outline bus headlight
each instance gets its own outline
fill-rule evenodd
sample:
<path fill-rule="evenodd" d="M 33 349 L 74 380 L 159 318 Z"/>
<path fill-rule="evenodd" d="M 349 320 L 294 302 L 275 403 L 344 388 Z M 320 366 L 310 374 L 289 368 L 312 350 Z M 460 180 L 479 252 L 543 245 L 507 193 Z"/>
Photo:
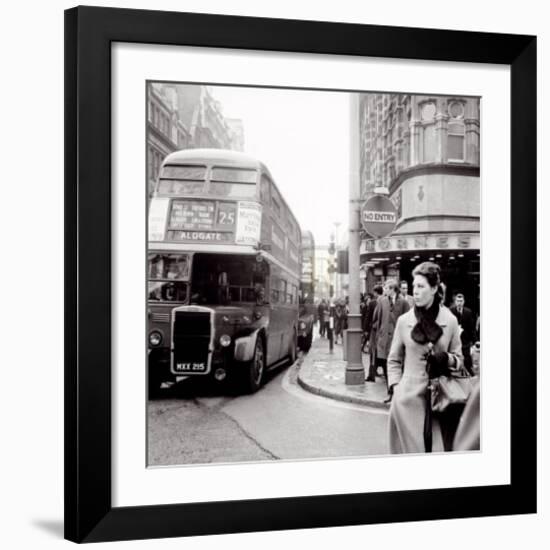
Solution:
<path fill-rule="evenodd" d="M 160 345 L 162 341 L 162 334 L 158 331 L 152 331 L 149 335 L 149 341 L 150 345 L 155 347 Z"/>
<path fill-rule="evenodd" d="M 228 335 L 222 335 L 219 340 L 221 346 L 224 347 L 228 347 L 231 343 L 231 337 Z"/>

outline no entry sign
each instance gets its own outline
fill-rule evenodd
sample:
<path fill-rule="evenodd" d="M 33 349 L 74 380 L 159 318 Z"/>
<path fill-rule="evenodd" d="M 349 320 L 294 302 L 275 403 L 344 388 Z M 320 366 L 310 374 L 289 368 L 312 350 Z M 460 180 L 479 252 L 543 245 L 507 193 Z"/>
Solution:
<path fill-rule="evenodd" d="M 397 211 L 394 205 L 390 199 L 383 195 L 374 195 L 367 200 L 361 207 L 361 218 L 362 224 L 365 230 L 370 235 L 375 238 L 382 238 L 387 236 L 392 233 L 397 222 Z"/>

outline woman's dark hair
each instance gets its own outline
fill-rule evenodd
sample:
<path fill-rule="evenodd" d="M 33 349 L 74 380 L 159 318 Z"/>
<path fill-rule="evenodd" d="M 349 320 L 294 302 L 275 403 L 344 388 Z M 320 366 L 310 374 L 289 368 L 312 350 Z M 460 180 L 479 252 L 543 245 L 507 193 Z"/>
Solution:
<path fill-rule="evenodd" d="M 376 294 L 381 295 L 383 294 L 383 287 L 380 285 L 378 285 L 373 288 L 375 289 L 373 289 Z"/>
<path fill-rule="evenodd" d="M 440 266 L 432 262 L 424 262 L 415 267 L 412 273 L 413 277 L 417 275 L 421 275 L 425 277 L 430 285 L 430 286 L 435 287 L 439 287 L 441 282 L 440 277 Z"/>

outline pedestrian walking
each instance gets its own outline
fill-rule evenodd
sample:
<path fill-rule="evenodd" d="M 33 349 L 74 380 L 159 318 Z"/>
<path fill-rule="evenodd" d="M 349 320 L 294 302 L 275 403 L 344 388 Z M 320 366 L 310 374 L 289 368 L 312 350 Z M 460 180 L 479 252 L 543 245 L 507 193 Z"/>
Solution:
<path fill-rule="evenodd" d="M 318 306 L 319 331 L 320 337 L 324 337 L 326 333 L 326 328 L 325 313 L 328 309 L 328 305 L 324 299 L 322 299 Z"/>
<path fill-rule="evenodd" d="M 335 305 L 334 312 L 334 324 L 335 343 L 338 344 L 340 339 L 342 342 L 343 336 L 343 331 L 347 322 L 346 305 L 343 300 L 338 300 Z"/>
<path fill-rule="evenodd" d="M 402 298 L 406 300 L 408 304 L 410 309 L 414 307 L 414 302 L 413 298 L 408 292 L 408 283 L 405 279 L 400 282 L 400 294 Z"/>
<path fill-rule="evenodd" d="M 368 343 L 368 336 L 369 332 L 367 324 L 367 317 L 369 310 L 369 306 L 374 299 L 374 295 L 372 292 L 368 292 L 363 298 L 360 309 L 361 319 L 362 336 L 361 349 L 362 353 L 366 353 L 365 347 Z"/>
<path fill-rule="evenodd" d="M 471 348 L 472 367 L 473 375 L 478 377 L 480 373 L 480 343 L 478 340 Z"/>
<path fill-rule="evenodd" d="M 344 317 L 343 330 L 347 330 L 348 328 L 348 316 L 350 311 L 349 304 L 349 296 L 345 296 L 344 305 L 344 310 L 345 314 Z"/>
<path fill-rule="evenodd" d="M 374 313 L 378 304 L 378 302 L 383 293 L 383 287 L 377 284 L 374 288 L 373 300 L 369 304 L 366 316 L 366 328 L 368 332 L 369 363 L 369 372 L 366 381 L 371 382 L 375 382 L 376 372 L 376 328 L 374 324 Z"/>
<path fill-rule="evenodd" d="M 331 311 L 332 307 L 330 306 L 325 302 L 325 306 L 323 310 L 323 318 L 322 316 L 323 324 L 323 336 L 330 337 L 330 330 L 331 332 L 330 323 Z"/>
<path fill-rule="evenodd" d="M 387 368 L 387 359 L 389 354 L 396 325 L 398 318 L 409 310 L 409 306 L 406 300 L 402 299 L 399 294 L 396 280 L 388 279 L 384 285 L 384 294 L 378 301 L 373 318 L 373 323 L 376 328 L 376 369 L 382 368 L 386 381 L 387 387 L 389 391 Z M 388 395 L 387 402 L 391 401 L 391 395 L 388 390 Z"/>
<path fill-rule="evenodd" d="M 464 366 L 471 376 L 474 374 L 471 354 L 471 348 L 476 340 L 476 325 L 474 313 L 469 308 L 465 307 L 465 299 L 463 293 L 456 293 L 454 297 L 454 304 L 450 309 L 457 319 L 461 330 L 462 353 L 464 358 Z"/>
<path fill-rule="evenodd" d="M 480 384 L 478 379 L 474 384 L 473 388 L 460 419 L 453 443 L 453 450 L 462 451 L 480 450 Z"/>
<path fill-rule="evenodd" d="M 450 450 L 463 406 L 449 406 L 444 412 L 432 415 L 427 403 L 429 377 L 461 371 L 463 363 L 458 321 L 448 308 L 441 305 L 440 282 L 440 267 L 433 262 L 422 262 L 413 271 L 413 288 L 414 308 L 398 319 L 388 359 L 388 381 L 393 395 L 389 420 L 389 447 L 391 453 L 412 453 Z"/>

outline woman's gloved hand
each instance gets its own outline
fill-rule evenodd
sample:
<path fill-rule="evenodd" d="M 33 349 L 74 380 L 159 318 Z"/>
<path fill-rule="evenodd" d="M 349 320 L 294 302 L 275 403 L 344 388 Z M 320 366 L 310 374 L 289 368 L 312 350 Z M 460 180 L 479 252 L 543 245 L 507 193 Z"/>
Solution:
<path fill-rule="evenodd" d="M 443 375 L 446 376 L 450 375 L 449 364 L 449 357 L 446 352 L 438 351 L 427 356 L 428 374 L 430 378 L 435 378 Z"/>

